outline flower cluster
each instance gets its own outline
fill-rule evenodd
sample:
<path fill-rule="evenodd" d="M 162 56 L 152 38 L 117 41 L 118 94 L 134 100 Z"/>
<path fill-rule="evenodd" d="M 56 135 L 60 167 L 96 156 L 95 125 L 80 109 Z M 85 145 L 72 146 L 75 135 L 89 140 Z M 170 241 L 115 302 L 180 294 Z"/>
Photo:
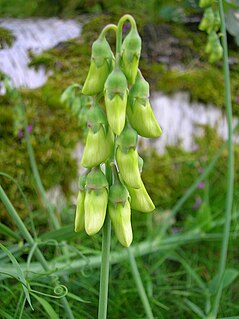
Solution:
<path fill-rule="evenodd" d="M 204 12 L 203 16 L 200 23 L 199 28 L 202 31 L 206 31 L 208 35 L 208 38 L 205 51 L 209 54 L 209 62 L 213 63 L 217 61 L 222 60 L 221 59 L 223 55 L 223 51 L 219 38 L 218 32 L 221 24 L 219 12 L 218 5 L 214 0 L 200 0 L 200 4 L 199 2 L 200 7 L 205 9 Z"/>
<path fill-rule="evenodd" d="M 79 191 L 76 208 L 75 231 L 85 230 L 88 235 L 96 234 L 103 227 L 107 212 L 113 224 L 116 236 L 121 244 L 127 247 L 131 244 L 133 237 L 131 222 L 131 209 L 143 212 L 152 212 L 155 207 L 144 186 L 141 176 L 143 161 L 138 154 L 137 149 L 138 135 L 150 138 L 161 136 L 161 129 L 154 116 L 149 99 L 149 85 L 142 75 L 138 68 L 141 50 L 141 40 L 134 20 L 131 16 L 127 15 L 121 18 L 118 25 L 109 25 L 104 28 L 99 37 L 93 44 L 90 68 L 82 90 L 83 95 L 94 96 L 95 103 L 89 110 L 87 116 L 88 133 L 81 163 L 88 170 L 79 178 Z M 105 37 L 105 33 L 112 29 L 116 32 L 116 58 L 114 55 Z M 132 27 L 122 43 L 122 26 L 126 20 L 130 21 Z M 106 172 L 106 166 L 110 173 L 110 179 Z"/>

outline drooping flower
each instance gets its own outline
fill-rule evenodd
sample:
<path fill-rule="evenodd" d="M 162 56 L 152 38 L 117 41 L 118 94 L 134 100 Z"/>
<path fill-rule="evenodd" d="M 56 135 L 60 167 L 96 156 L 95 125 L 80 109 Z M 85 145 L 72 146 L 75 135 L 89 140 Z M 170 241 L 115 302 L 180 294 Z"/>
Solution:
<path fill-rule="evenodd" d="M 126 247 L 129 247 L 132 241 L 133 237 L 132 229 L 131 224 L 131 210 L 129 200 L 129 194 L 125 186 L 117 180 L 111 187 L 109 193 L 109 198 L 108 209 L 109 213 L 114 229 L 117 238 L 122 245 Z"/>
<path fill-rule="evenodd" d="M 153 113 L 149 100 L 149 85 L 147 81 L 143 77 L 139 72 L 138 74 L 135 83 L 131 89 L 129 93 L 128 103 L 127 108 L 127 113 L 131 126 L 136 130 L 138 134 L 145 137 L 152 138 L 158 137 L 163 133 Z"/>
<path fill-rule="evenodd" d="M 99 38 L 92 44 L 92 52 L 90 68 L 87 76 L 86 80 L 82 89 L 82 93 L 86 95 L 95 95 L 103 91 L 104 85 L 107 78 L 113 67 L 113 63 L 114 57 L 110 47 L 107 41 L 104 36 Z"/>
<path fill-rule="evenodd" d="M 88 235 L 93 235 L 97 233 L 102 227 L 105 219 L 108 200 L 108 184 L 107 180 L 105 176 L 99 167 L 95 167 L 88 175 L 86 181 L 86 192 L 84 204 L 85 210 L 85 230 Z"/>
<path fill-rule="evenodd" d="M 108 127 L 105 113 L 102 110 L 99 106 L 94 106 L 88 111 L 88 115 L 87 124 L 89 130 L 87 135 L 85 147 L 82 158 L 81 163 L 82 166 L 89 168 L 96 166 L 106 161 L 109 157 L 113 149 L 114 138 L 112 130 Z"/>
<path fill-rule="evenodd" d="M 108 77 L 105 84 L 104 92 L 105 98 L 105 102 L 107 117 L 109 125 L 115 134 L 118 135 L 121 133 L 125 125 L 126 110 L 128 90 L 127 87 L 127 81 L 125 76 L 123 72 L 117 67 L 116 67 Z"/>

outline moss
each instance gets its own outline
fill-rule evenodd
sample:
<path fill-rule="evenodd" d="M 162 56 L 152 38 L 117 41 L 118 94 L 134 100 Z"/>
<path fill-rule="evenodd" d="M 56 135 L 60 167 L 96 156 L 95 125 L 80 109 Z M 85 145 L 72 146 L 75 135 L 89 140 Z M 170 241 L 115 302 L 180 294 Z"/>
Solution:
<path fill-rule="evenodd" d="M 159 210 L 164 211 L 173 207 L 177 201 L 201 174 L 204 169 L 208 165 L 219 149 L 223 142 L 221 138 L 217 136 L 214 129 L 207 126 L 203 126 L 204 132 L 202 136 L 194 138 L 197 146 L 197 150 L 189 152 L 184 150 L 178 145 L 172 146 L 168 146 L 164 154 L 159 154 L 154 150 L 148 150 L 140 154 L 144 160 L 144 164 L 142 176 L 147 189 L 155 204 Z M 206 187 L 202 189 L 198 188 L 190 198 L 186 202 L 180 210 L 177 221 L 190 219 L 191 220 L 196 216 L 199 207 L 194 207 L 198 197 L 203 202 L 209 200 L 212 214 L 217 214 L 223 210 L 225 201 L 224 194 L 226 194 L 227 188 L 226 177 L 227 179 L 227 151 L 226 148 L 220 159 L 206 181 L 209 185 L 210 192 L 208 195 Z M 235 166 L 235 201 L 238 200 L 239 193 L 238 189 L 239 181 L 239 168 Z M 235 160 L 239 155 L 239 149 L 237 145 L 235 148 Z M 195 216 L 191 215 L 194 210 Z"/>
<path fill-rule="evenodd" d="M 5 47 L 6 46 L 11 47 L 13 43 L 15 40 L 15 38 L 12 32 L 11 31 L 11 30 L 1 27 L 0 28 L 0 49 Z"/>

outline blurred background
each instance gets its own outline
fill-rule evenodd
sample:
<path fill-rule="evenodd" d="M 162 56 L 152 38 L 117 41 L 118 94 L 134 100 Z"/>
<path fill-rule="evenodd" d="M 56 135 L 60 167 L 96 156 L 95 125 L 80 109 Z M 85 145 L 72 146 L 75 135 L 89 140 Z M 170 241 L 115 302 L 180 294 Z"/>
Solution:
<path fill-rule="evenodd" d="M 196 0 L 161 1 L 157 0 L 139 1 L 101 0 L 0 0 L 0 171 L 13 177 L 21 187 L 29 203 L 28 209 L 15 183 L 5 176 L 0 176 L 1 184 L 19 213 L 29 227 L 33 218 L 38 234 L 49 230 L 49 222 L 34 179 L 24 136 L 22 104 L 27 116 L 27 128 L 41 179 L 49 200 L 56 208 L 61 225 L 69 225 L 65 234 L 78 248 L 82 244 L 100 250 L 100 239 L 90 239 L 84 234 L 73 234 L 72 229 L 78 177 L 82 170 L 80 163 L 84 138 L 84 112 L 75 113 L 60 102 L 61 95 L 68 86 L 75 83 L 83 85 L 90 64 L 91 46 L 101 30 L 107 23 L 116 23 L 122 15 L 128 13 L 134 16 L 142 41 L 142 53 L 139 66 L 151 89 L 151 102 L 155 115 L 164 132 L 159 139 L 139 139 L 139 152 L 144 160 L 143 179 L 157 209 L 151 216 L 133 214 L 134 243 L 157 235 L 161 225 L 177 201 L 203 172 L 227 137 L 227 129 L 225 112 L 222 61 L 211 64 L 205 51 L 207 37 L 205 33 L 198 30 L 203 11 Z M 198 184 L 196 190 L 170 222 L 169 234 L 176 234 L 189 231 L 194 234 L 200 234 L 220 232 L 223 220 L 226 186 L 227 151 L 224 151 L 220 160 L 206 180 Z M 182 307 L 187 273 L 175 256 L 170 259 L 165 251 L 159 256 L 153 254 L 139 261 L 158 318 L 196 318 L 186 304 Z M 239 106 L 239 10 L 229 6 L 226 15 L 234 124 L 238 122 Z M 183 258 L 192 262 L 192 268 L 197 269 L 206 281 L 210 281 L 218 260 L 219 242 L 199 241 L 184 246 Z M 136 316 L 127 303 L 127 298 L 138 305 L 137 297 L 127 283 L 122 298 L 114 306 L 114 315 L 108 318 L 142 318 L 140 305 Z M 231 316 L 239 313 L 235 300 L 239 298 L 238 279 L 222 302 L 227 309 L 221 314 Z M 239 168 L 236 164 L 233 221 L 233 230 L 238 233 Z M 81 288 L 87 300 L 91 293 L 85 288 L 99 280 L 90 272 L 87 277 L 83 277 Z M 0 203 L 0 222 L 10 227 L 16 227 Z M 239 257 L 232 239 L 229 251 L 229 263 L 233 268 Z M 129 276 L 126 270 L 119 270 L 119 265 L 113 269 L 112 276 L 117 279 Z M 235 134 L 235 159 L 238 160 L 238 135 Z M 89 316 L 81 314 L 80 318 L 94 318 L 97 303 Z M 115 43 L 114 34 L 109 34 L 108 40 L 114 49 Z M 197 293 L 191 285 L 187 292 L 197 299 Z M 174 291 L 175 300 L 167 300 L 168 291 Z M 113 238 L 113 247 L 118 250 L 118 245 Z M 6 240 L 6 234 L 0 234 L 0 238 Z M 112 292 L 112 300 L 116 299 L 116 292 Z M 125 25 L 125 35 L 129 28 Z M 83 312 L 88 306 L 83 304 Z M 154 285 L 161 287 L 159 292 Z"/>

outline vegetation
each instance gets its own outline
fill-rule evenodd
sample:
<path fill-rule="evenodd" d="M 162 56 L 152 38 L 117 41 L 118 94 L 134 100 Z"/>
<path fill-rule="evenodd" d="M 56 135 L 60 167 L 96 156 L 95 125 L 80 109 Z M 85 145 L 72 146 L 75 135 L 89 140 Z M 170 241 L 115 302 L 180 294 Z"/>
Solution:
<path fill-rule="evenodd" d="M 26 17 L 40 15 L 58 15 L 64 17 L 75 16 L 80 13 L 95 13 L 83 27 L 81 37 L 63 43 L 37 56 L 32 56 L 31 67 L 42 65 L 53 72 L 44 86 L 35 90 L 21 89 L 19 93 L 25 106 L 28 123 L 31 127 L 27 135 L 14 129 L 19 116 L 16 112 L 16 106 L 8 95 L 0 97 L 0 183 L 35 240 L 35 246 L 31 246 L 15 223 L 1 202 L 0 207 L 0 238 L 7 250 L 0 247 L 0 318 L 65 318 L 64 305 L 62 297 L 66 297 L 76 318 L 97 318 L 98 290 L 99 292 L 101 236 L 89 237 L 83 233 L 78 234 L 73 231 L 75 208 L 71 195 L 76 195 L 74 184 L 77 174 L 77 164 L 72 155 L 75 145 L 85 137 L 82 125 L 60 102 L 61 93 L 72 83 L 83 84 L 89 65 L 90 46 L 104 25 L 115 21 L 125 12 L 133 13 L 139 25 L 140 34 L 143 39 L 143 57 L 140 62 L 142 72 L 154 90 L 161 90 L 168 94 L 180 90 L 189 91 L 192 99 L 214 104 L 224 110 L 222 62 L 211 65 L 204 51 L 206 40 L 205 34 L 196 30 L 196 25 L 184 26 L 186 13 L 200 12 L 187 1 L 167 2 L 168 6 L 159 5 L 157 1 L 141 2 L 107 1 L 73 1 L 31 1 L 30 5 L 25 1 L 20 2 L 3 0 L 0 9 L 0 16 Z M 196 150 L 187 153 L 180 145 L 166 147 L 165 154 L 158 154 L 154 148 L 140 153 L 144 160 L 143 181 L 156 206 L 155 212 L 151 215 L 132 213 L 134 240 L 132 249 L 155 318 L 204 318 L 216 299 L 218 262 L 223 234 L 227 171 L 228 151 L 224 143 L 211 127 L 204 127 L 204 135 L 195 138 Z M 108 318 L 145 318 L 145 309 L 139 298 L 138 289 L 133 285 L 132 268 L 126 250 L 121 247 L 112 233 Z M 237 318 L 239 313 L 238 298 L 238 229 L 239 169 L 235 164 L 235 175 L 232 220 L 225 277 L 222 284 L 223 292 L 217 318 Z M 234 114 L 238 116 L 238 70 L 237 49 L 230 39 L 232 101 Z M 53 206 L 45 195 L 45 191 L 59 184 L 64 198 L 62 205 Z M 155 46 L 153 51 L 147 42 L 150 27 L 153 31 L 155 43 L 163 41 L 162 36 L 173 38 L 172 45 L 161 51 Z M 26 135 L 32 145 L 43 187 L 39 187 L 30 164 Z M 49 265 L 43 269 L 36 254 L 36 247 L 41 249 Z M 27 285 L 34 312 L 25 298 Z M 51 219 L 51 210 L 55 213 L 57 219 L 56 226 Z M 238 145 L 235 145 L 235 162 L 239 154 Z M 115 35 L 111 34 L 108 39 L 112 46 Z M 163 50 L 165 60 L 157 63 Z M 172 48 L 177 54 L 171 58 Z"/>

